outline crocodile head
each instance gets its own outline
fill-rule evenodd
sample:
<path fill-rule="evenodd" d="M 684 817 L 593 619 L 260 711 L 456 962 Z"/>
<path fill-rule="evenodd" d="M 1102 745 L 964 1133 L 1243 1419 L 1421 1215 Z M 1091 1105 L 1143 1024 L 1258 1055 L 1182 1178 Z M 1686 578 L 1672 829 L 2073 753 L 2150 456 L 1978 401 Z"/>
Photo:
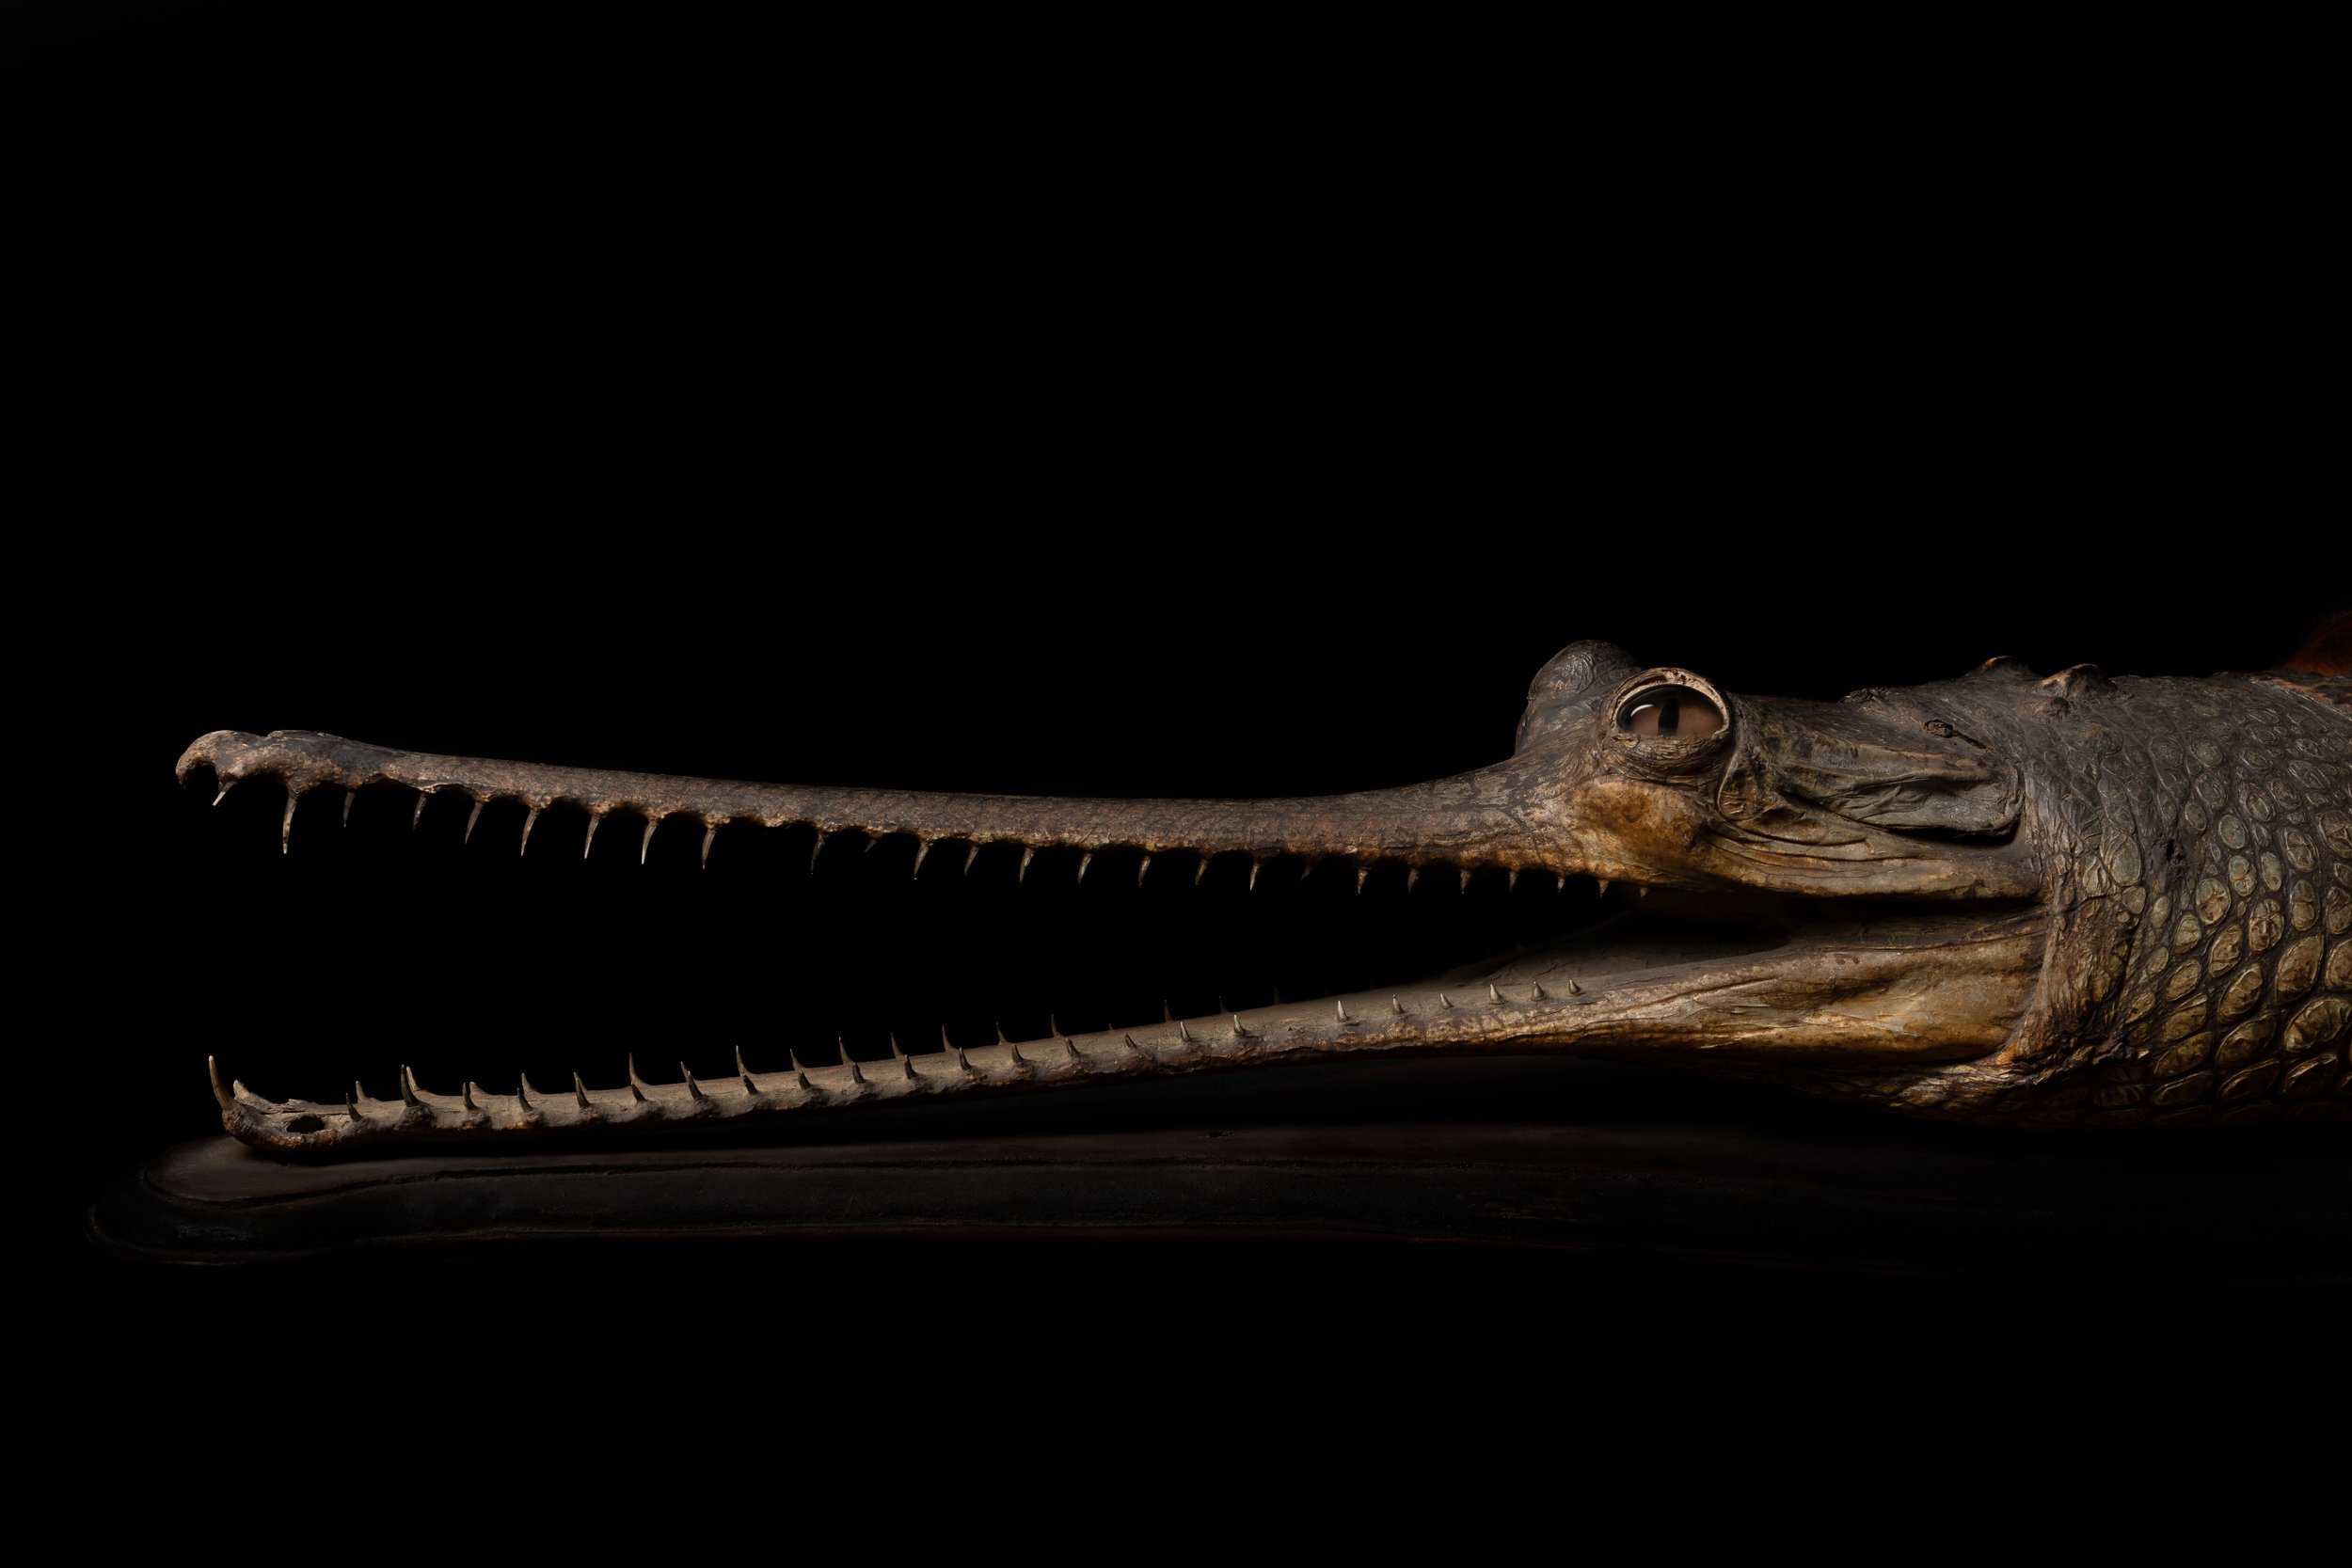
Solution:
<path fill-rule="evenodd" d="M 2182 876 L 2154 842 L 2193 801 L 2184 780 L 2166 781 L 2161 747 L 2221 747 L 2192 731 L 2249 723 L 2308 753 L 2331 876 L 2352 886 L 2335 839 L 2351 779 L 2341 712 L 2277 691 L 2227 708 L 2249 685 L 2144 681 L 2126 691 L 2085 667 L 2047 680 L 2000 659 L 1962 680 L 1825 703 L 1736 696 L 1684 668 L 1645 666 L 1611 644 L 1576 643 L 1537 673 L 1511 756 L 1472 773 L 1406 787 L 1297 800 L 1112 801 L 752 784 L 411 753 L 310 732 L 207 734 L 180 758 L 181 778 L 209 768 L 221 794 L 248 778 L 276 777 L 287 790 L 279 844 L 291 849 L 297 805 L 310 793 L 391 786 L 469 801 L 468 835 L 490 800 L 519 802 L 524 850 L 544 813 L 585 814 L 584 855 L 614 815 L 642 823 L 638 858 L 672 817 L 699 826 L 704 861 L 730 824 L 813 832 L 812 868 L 830 842 L 913 840 L 914 876 L 951 876 L 995 845 L 1018 883 L 1042 854 L 1057 875 L 1201 879 L 1213 862 L 1246 863 L 1250 890 L 1272 863 L 1413 888 L 1432 867 L 1470 891 L 1539 886 L 1555 903 L 1536 943 L 1310 1002 L 1277 998 L 1199 1016 L 1098 1017 L 1028 1039 L 940 1039 L 937 1048 L 820 1063 L 733 1060 L 732 1071 L 617 1085 L 432 1093 L 403 1069 L 399 1098 L 275 1102 L 213 1079 L 226 1127 L 246 1141 L 294 1151 L 446 1138 L 500 1139 L 738 1122 L 825 1108 L 1367 1053 L 1570 1051 L 1669 1059 L 1931 1116 L 2072 1122 L 2099 1103 L 2083 1072 L 2148 1058 L 2161 1044 L 2125 1017 Z M 2326 973 L 2341 990 L 2342 943 Z"/>

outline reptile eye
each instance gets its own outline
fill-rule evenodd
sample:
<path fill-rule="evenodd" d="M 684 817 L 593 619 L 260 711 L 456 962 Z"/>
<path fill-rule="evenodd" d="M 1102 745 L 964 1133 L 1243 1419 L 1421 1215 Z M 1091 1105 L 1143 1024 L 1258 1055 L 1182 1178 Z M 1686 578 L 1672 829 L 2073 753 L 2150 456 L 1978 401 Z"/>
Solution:
<path fill-rule="evenodd" d="M 1650 689 L 1629 697 L 1618 714 L 1619 729 L 1641 737 L 1695 738 L 1716 734 L 1725 726 L 1724 715 L 1711 699 L 1686 687 L 1668 686 Z"/>

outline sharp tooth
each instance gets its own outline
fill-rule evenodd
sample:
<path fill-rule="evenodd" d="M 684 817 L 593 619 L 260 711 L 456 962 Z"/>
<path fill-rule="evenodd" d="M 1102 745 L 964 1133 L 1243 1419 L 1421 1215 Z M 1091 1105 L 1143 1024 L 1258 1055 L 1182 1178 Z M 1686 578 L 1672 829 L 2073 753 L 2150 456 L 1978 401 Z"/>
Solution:
<path fill-rule="evenodd" d="M 1612 884 L 1610 879 L 1602 879 L 1597 881 L 1597 896 L 1606 896 Z"/>
<path fill-rule="evenodd" d="M 761 1092 L 749 1073 L 739 1043 L 734 1048 L 734 1058 L 739 1076 L 747 1093 L 756 1096 Z M 895 1037 L 893 1044 L 896 1051 Z"/>
<path fill-rule="evenodd" d="M 1141 887 L 1151 865 L 1152 857 L 1147 852 L 1143 857 L 1139 865 L 1136 878 L 1136 886 Z"/>
<path fill-rule="evenodd" d="M 1343 999 L 1339 999 L 1334 1001 L 1337 1020 L 1340 1023 L 1344 1024 L 1350 1022 L 1345 1010 Z"/>
<path fill-rule="evenodd" d="M 814 874 L 817 869 L 818 863 L 829 836 L 824 831 L 820 830 L 817 832 L 808 865 L 809 874 Z"/>
<path fill-rule="evenodd" d="M 931 846 L 931 841 L 926 838 L 918 839 L 918 847 L 911 872 L 911 879 L 919 876 L 919 872 Z"/>
<path fill-rule="evenodd" d="M 234 786 L 236 781 L 232 781 L 219 788 L 213 804 L 215 808 L 224 800 L 227 795 Z"/>
<path fill-rule="evenodd" d="M 583 844 L 582 856 L 583 861 L 588 859 L 597 829 L 603 817 L 603 813 L 596 812 L 591 814 L 588 827 Z"/>
<path fill-rule="evenodd" d="M 533 806 L 528 809 L 525 822 L 518 849 L 518 857 L 527 853 L 528 842 L 540 812 L 540 808 Z"/>
<path fill-rule="evenodd" d="M 1025 847 L 1016 878 L 1017 882 L 1025 881 L 1026 871 L 1034 858 L 1036 850 L 1034 846 Z"/>
<path fill-rule="evenodd" d="M 1137 1043 L 1131 1033 L 1123 1037 L 1124 1042 L 1131 1051 L 1147 1061 L 1156 1060 Z"/>
<path fill-rule="evenodd" d="M 1062 1041 L 1067 1055 L 1073 1062 L 1084 1062 L 1084 1057 L 1077 1050 L 1073 1041 L 1065 1037 Z"/>
<path fill-rule="evenodd" d="M 342 810 L 341 825 L 344 828 L 348 827 L 352 807 L 356 800 L 357 792 L 356 788 L 347 788 Z"/>
<path fill-rule="evenodd" d="M 576 1102 L 579 1109 L 584 1113 L 591 1111 L 592 1107 L 582 1081 L 579 1073 L 575 1070 L 574 1077 Z"/>
<path fill-rule="evenodd" d="M 356 1092 L 346 1094 L 346 1115 L 352 1121 L 364 1120 L 364 1115 L 358 1107 L 358 1101 Z"/>
<path fill-rule="evenodd" d="M 281 854 L 290 853 L 290 832 L 300 797 L 299 791 L 290 789 L 287 794 L 281 823 Z"/>
<path fill-rule="evenodd" d="M 862 1085 L 866 1082 L 857 1062 L 847 1053 L 845 1038 L 837 1037 L 836 1044 L 840 1058 L 839 1065 L 848 1067 L 854 1083 Z"/>
<path fill-rule="evenodd" d="M 1572 996 L 1582 994 L 1582 988 L 1572 978 L 1568 983 L 1567 990 L 1568 994 Z"/>
<path fill-rule="evenodd" d="M 1193 884 L 1197 889 L 1200 884 L 1213 854 L 1204 851 L 1199 854 Z"/>
<path fill-rule="evenodd" d="M 1494 983 L 1490 981 L 1489 986 L 1490 1002 L 1494 1005 L 1502 1005 L 1503 999 Z"/>
<path fill-rule="evenodd" d="M 1441 1009 L 1451 1009 L 1453 1005 L 1446 993 L 1438 992 L 1438 1000 Z"/>
<path fill-rule="evenodd" d="M 208 1055 L 208 1069 L 215 1096 L 221 1109 L 225 1112 L 233 1109 L 234 1101 L 231 1092 L 224 1083 L 218 1071 L 215 1058 Z"/>
<path fill-rule="evenodd" d="M 651 841 L 661 818 L 658 816 L 647 816 L 641 841 L 641 866 L 645 865 Z"/>
<path fill-rule="evenodd" d="M 788 1051 L 788 1058 L 799 1088 L 806 1092 L 814 1092 L 813 1086 L 807 1077 L 805 1068 L 799 1060 L 796 1051 Z"/>
<path fill-rule="evenodd" d="M 1237 1014 L 1232 1016 L 1232 1033 L 1237 1039 L 1250 1037 L 1250 1032 L 1243 1024 Z"/>
<path fill-rule="evenodd" d="M 1461 868 L 1459 879 L 1459 893 L 1467 893 L 1473 874 L 1473 868 L 1466 865 Z"/>
<path fill-rule="evenodd" d="M 530 1097 L 532 1091 L 526 1075 L 520 1075 L 518 1079 L 517 1100 L 521 1110 L 528 1112 L 533 1109 Z"/>
<path fill-rule="evenodd" d="M 645 1101 L 645 1096 L 643 1091 L 644 1086 L 634 1067 L 633 1052 L 628 1053 L 627 1058 L 628 1081 L 634 1102 L 642 1104 Z"/>
<path fill-rule="evenodd" d="M 907 1081 L 917 1081 L 918 1075 L 913 1065 L 912 1058 L 901 1053 L 898 1057 L 903 1077 Z"/>
<path fill-rule="evenodd" d="M 421 1105 L 416 1094 L 413 1076 L 409 1068 L 404 1063 L 400 1069 L 400 1084 L 402 1097 L 405 1104 L 412 1108 Z"/>
<path fill-rule="evenodd" d="M 421 813 L 431 797 L 429 792 L 420 791 L 412 814 L 412 832 L 417 830 L 421 823 Z"/>
<path fill-rule="evenodd" d="M 888 1037 L 891 1053 L 894 1059 L 905 1059 L 905 1053 L 899 1046 L 893 1032 Z"/>
<path fill-rule="evenodd" d="M 1566 874 L 1563 872 L 1555 872 L 1556 880 L 1555 893 L 1565 892 Z"/>
<path fill-rule="evenodd" d="M 1547 994 L 1539 983 L 1535 983 L 1533 988 L 1533 1000 L 1540 1000 L 1545 999 Z"/>
<path fill-rule="evenodd" d="M 968 877 L 980 847 L 979 842 L 976 840 L 971 843 L 962 869 L 962 874 Z"/>
<path fill-rule="evenodd" d="M 1076 881 L 1082 884 L 1093 856 L 1093 852 L 1089 850 L 1083 853 L 1077 869 Z"/>
<path fill-rule="evenodd" d="M 464 1081 L 461 1087 L 461 1097 L 465 1109 L 470 1113 L 480 1110 L 473 1097 L 477 1086 L 470 1081 Z"/>
<path fill-rule="evenodd" d="M 707 820 L 701 846 L 701 865 L 707 868 L 710 852 L 719 824 Z"/>
<path fill-rule="evenodd" d="M 1263 860 L 1253 858 L 1248 884 L 1248 890 L 1253 892 L 1257 884 L 1259 875 L 1264 863 Z"/>
<path fill-rule="evenodd" d="M 1180 1021 L 1177 1025 L 1181 1040 L 1188 1045 L 1191 1041 L 1187 1025 Z"/>
<path fill-rule="evenodd" d="M 461 843 L 469 844 L 470 835 L 476 826 L 486 800 L 476 799 L 471 808 Z"/>
<path fill-rule="evenodd" d="M 1362 892 L 1371 868 L 1368 863 L 1359 865 L 1356 878 L 1356 890 L 1359 895 Z"/>
<path fill-rule="evenodd" d="M 708 1098 L 702 1090 L 686 1064 L 681 1061 L 678 1065 L 681 1075 L 691 1099 L 696 1101 L 706 1101 Z"/>
<path fill-rule="evenodd" d="M 1515 891 L 1517 882 L 1520 874 L 1520 868 L 1514 866 L 1508 870 L 1506 884 L 1506 892 Z"/>
<path fill-rule="evenodd" d="M 1408 872 L 1406 886 L 1408 892 L 1412 891 L 1417 885 L 1421 871 L 1421 866 L 1417 863 L 1412 864 Z"/>
<path fill-rule="evenodd" d="M 1403 1016 L 1405 1012 L 1398 998 L 1392 995 L 1391 1002 L 1392 1014 L 1396 1016 Z"/>
<path fill-rule="evenodd" d="M 1009 1047 L 1011 1064 L 1016 1067 L 1026 1067 L 1028 1064 L 1022 1054 L 1018 1043 L 1007 1042 Z"/>

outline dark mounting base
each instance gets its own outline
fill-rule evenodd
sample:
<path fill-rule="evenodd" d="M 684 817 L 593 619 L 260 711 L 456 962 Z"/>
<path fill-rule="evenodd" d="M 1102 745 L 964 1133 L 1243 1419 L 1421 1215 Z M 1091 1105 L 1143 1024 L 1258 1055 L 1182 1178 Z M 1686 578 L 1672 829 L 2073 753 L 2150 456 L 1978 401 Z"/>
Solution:
<path fill-rule="evenodd" d="M 286 1259 L 392 1248 L 475 1249 L 484 1242 L 619 1242 L 636 1238 L 1244 1239 L 1468 1243 L 1692 1264 L 1957 1276 L 2323 1282 L 2348 1276 L 2341 1224 L 2352 1199 L 2343 1132 L 2322 1127 L 2109 1136 L 1985 1132 L 1825 1109 L 1772 1092 L 1597 1061 L 1527 1059 L 1391 1061 L 1057 1093 L 1022 1100 L 851 1115 L 759 1145 L 694 1143 L 485 1156 L 465 1150 L 305 1164 L 258 1155 L 224 1137 L 175 1147 L 102 1194 L 87 1221 L 97 1243 L 122 1257 L 215 1263 Z"/>

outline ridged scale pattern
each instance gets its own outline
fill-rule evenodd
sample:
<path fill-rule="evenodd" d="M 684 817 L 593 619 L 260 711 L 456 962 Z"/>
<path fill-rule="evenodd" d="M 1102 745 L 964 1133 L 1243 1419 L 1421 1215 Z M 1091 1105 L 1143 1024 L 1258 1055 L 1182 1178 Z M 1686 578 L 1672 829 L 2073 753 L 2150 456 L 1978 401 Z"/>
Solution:
<path fill-rule="evenodd" d="M 2053 885 L 2051 954 L 2032 1023 L 1998 1056 L 1916 1074 L 1837 1074 L 1847 1094 L 1933 1116 L 2036 1124 L 2170 1127 L 2352 1115 L 2352 715 L 2250 676 L 2110 680 L 2087 668 L 2042 680 L 2003 659 L 1964 680 L 1901 694 L 1937 705 L 2021 758 Z"/>

